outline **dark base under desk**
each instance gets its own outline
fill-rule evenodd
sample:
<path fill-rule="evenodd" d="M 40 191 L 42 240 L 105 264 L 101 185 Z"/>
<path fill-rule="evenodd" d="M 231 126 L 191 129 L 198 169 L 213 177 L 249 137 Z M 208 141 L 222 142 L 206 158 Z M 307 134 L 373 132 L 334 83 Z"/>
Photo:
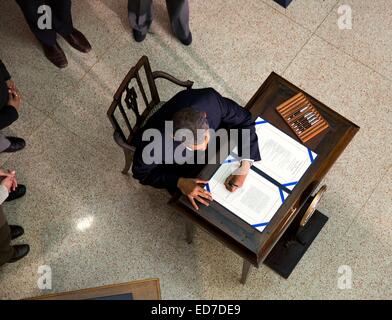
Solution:
<path fill-rule="evenodd" d="M 279 4 L 285 8 L 287 8 L 289 5 L 293 0 L 274 0 L 275 2 Z"/>
<path fill-rule="evenodd" d="M 316 210 L 305 226 L 301 229 L 298 224 L 293 223 L 281 238 L 264 261 L 263 263 L 287 280 L 293 271 L 327 222 L 329 218 L 320 212 L 321 211 Z"/>
<path fill-rule="evenodd" d="M 316 210 L 305 226 L 301 229 L 297 223 L 292 224 L 274 247 L 265 260 L 264 264 L 284 278 L 287 279 L 294 270 L 328 220 L 328 217 Z M 195 225 L 190 220 L 186 219 L 186 240 L 190 245 L 193 241 Z M 251 263 L 244 259 L 240 283 L 245 284 L 252 267 Z M 298 216 L 303 216 L 307 208 L 306 206 L 301 211 Z"/>

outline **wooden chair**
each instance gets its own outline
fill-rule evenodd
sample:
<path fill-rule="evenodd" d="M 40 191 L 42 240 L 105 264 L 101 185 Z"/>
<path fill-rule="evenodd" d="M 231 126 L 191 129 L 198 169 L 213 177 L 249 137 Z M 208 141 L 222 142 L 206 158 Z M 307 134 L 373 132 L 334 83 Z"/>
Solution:
<path fill-rule="evenodd" d="M 193 81 L 181 81 L 167 73 L 160 71 L 152 71 L 147 57 L 143 56 L 133 68 L 127 74 L 114 96 L 114 99 L 107 113 L 114 130 L 113 136 L 115 141 L 123 150 L 125 157 L 125 166 L 122 173 L 127 174 L 131 166 L 135 147 L 131 145 L 132 138 L 137 131 L 141 129 L 146 122 L 164 103 L 159 96 L 156 84 L 156 80 L 160 78 L 165 79 L 179 86 L 189 89 L 193 86 Z"/>

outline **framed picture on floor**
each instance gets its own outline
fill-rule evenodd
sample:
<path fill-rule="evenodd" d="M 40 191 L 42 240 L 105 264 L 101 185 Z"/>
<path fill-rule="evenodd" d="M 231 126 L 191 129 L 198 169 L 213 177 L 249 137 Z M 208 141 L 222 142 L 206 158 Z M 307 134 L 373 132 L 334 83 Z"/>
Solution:
<path fill-rule="evenodd" d="M 103 286 L 62 293 L 57 293 L 46 295 L 30 298 L 27 300 L 159 300 L 161 299 L 159 279 L 148 279 L 144 280 L 134 281 L 126 283 Z"/>

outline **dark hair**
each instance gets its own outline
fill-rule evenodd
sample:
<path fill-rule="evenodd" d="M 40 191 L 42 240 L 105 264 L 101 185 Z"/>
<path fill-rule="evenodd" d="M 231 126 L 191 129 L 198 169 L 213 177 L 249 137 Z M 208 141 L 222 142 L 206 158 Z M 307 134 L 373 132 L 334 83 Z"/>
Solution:
<path fill-rule="evenodd" d="M 203 142 L 204 136 L 204 131 L 209 129 L 209 125 L 206 116 L 205 112 L 198 111 L 190 107 L 186 107 L 176 112 L 173 116 L 173 124 L 174 134 L 177 130 L 186 129 L 192 133 L 192 137 L 189 137 L 185 134 L 181 133 L 182 141 L 185 141 L 185 139 L 193 139 L 195 144 L 199 144 Z M 200 136 L 200 133 L 203 133 L 203 136 Z"/>

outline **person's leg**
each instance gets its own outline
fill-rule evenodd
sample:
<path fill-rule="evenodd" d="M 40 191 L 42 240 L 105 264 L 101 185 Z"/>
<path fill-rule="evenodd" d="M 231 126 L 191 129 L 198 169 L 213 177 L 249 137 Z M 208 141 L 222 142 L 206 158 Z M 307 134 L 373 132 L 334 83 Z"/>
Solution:
<path fill-rule="evenodd" d="M 135 41 L 143 41 L 149 29 L 153 20 L 152 0 L 128 0 L 128 18 L 131 25 L 134 31 Z"/>
<path fill-rule="evenodd" d="M 87 39 L 80 31 L 75 28 L 73 24 L 71 8 L 72 8 L 72 4 L 71 0 L 45 0 L 52 7 L 54 17 L 53 21 L 54 27 L 57 33 L 61 35 L 71 46 L 81 52 L 86 53 L 92 49 L 91 45 Z"/>
<path fill-rule="evenodd" d="M 181 42 L 186 45 L 190 44 L 192 40 L 192 37 L 189 26 L 189 5 L 188 0 L 166 0 L 166 3 L 171 23 L 172 29 L 174 33 Z"/>
<path fill-rule="evenodd" d="M 70 35 L 73 31 L 74 28 L 73 25 L 71 9 L 72 5 L 71 0 L 46 0 L 46 3 L 51 7 L 53 16 L 53 26 L 57 33 L 65 37 Z"/>
<path fill-rule="evenodd" d="M 11 237 L 11 232 L 8 224 L 5 217 L 2 209 L 0 205 L 0 266 L 8 262 L 14 255 L 14 248 L 10 245 Z"/>
<path fill-rule="evenodd" d="M 7 149 L 11 146 L 11 143 L 9 139 L 7 139 L 0 131 L 0 152 L 2 152 Z"/>
<path fill-rule="evenodd" d="M 54 24 L 52 20 L 52 24 L 51 29 L 42 29 L 38 26 L 38 22 L 43 13 L 40 14 L 38 10 L 40 6 L 47 4 L 42 0 L 16 0 L 21 8 L 23 13 L 30 28 L 34 34 L 41 44 L 43 48 L 45 55 L 48 59 L 51 62 L 59 68 L 65 68 L 68 64 L 66 57 L 60 46 L 57 43 L 57 34 L 53 27 Z"/>
<path fill-rule="evenodd" d="M 40 42 L 48 46 L 54 46 L 56 43 L 56 33 L 54 29 L 41 29 L 38 25 L 38 21 L 41 16 L 38 11 L 39 7 L 45 5 L 44 0 L 16 0 L 21 9 L 30 28 L 33 33 Z"/>

